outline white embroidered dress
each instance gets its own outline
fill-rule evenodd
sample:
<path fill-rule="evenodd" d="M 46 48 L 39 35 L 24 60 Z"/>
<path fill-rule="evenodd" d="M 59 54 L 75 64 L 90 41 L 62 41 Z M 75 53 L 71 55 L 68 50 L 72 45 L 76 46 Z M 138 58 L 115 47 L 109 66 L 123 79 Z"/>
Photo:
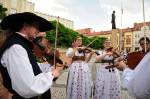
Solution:
<path fill-rule="evenodd" d="M 91 74 L 91 70 L 90 72 L 88 64 L 84 61 L 72 61 L 74 62 L 70 65 L 70 69 L 68 77 L 67 90 L 67 99 L 90 99 L 91 95 L 92 83 Z M 72 48 L 69 48 L 66 54 L 68 56 L 69 56 L 73 57 L 74 53 Z M 77 50 L 75 53 L 75 56 L 84 56 L 84 53 L 79 53 Z"/>
<path fill-rule="evenodd" d="M 94 99 L 121 99 L 121 93 L 120 82 L 119 73 L 117 69 L 115 67 L 113 72 L 111 69 L 111 73 L 108 69 L 104 68 L 110 64 L 108 63 L 96 63 L 97 65 L 97 71 L 96 75 L 94 95 Z M 105 60 L 113 60 L 113 56 L 106 56 L 102 59 Z M 106 53 L 105 51 L 99 51 L 100 55 L 102 55 Z"/>

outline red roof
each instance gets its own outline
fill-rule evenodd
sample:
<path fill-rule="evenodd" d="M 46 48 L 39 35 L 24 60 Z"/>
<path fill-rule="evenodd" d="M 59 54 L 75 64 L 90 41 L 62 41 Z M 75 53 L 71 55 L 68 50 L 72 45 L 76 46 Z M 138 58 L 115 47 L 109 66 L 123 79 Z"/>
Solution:
<path fill-rule="evenodd" d="M 133 28 L 128 28 L 130 27 L 122 29 L 122 31 L 123 33 L 128 32 L 132 32 L 133 30 Z M 120 30 L 121 32 L 121 29 Z"/>
<path fill-rule="evenodd" d="M 91 30 L 93 29 L 90 28 L 83 28 L 85 29 L 81 29 L 75 30 L 78 32 L 82 34 L 88 34 L 92 32 Z"/>
<path fill-rule="evenodd" d="M 135 31 L 139 31 L 141 28 L 142 27 L 144 26 L 144 23 L 134 23 L 133 31 L 134 30 Z M 146 27 L 147 26 L 150 26 L 150 22 L 145 22 Z"/>
<path fill-rule="evenodd" d="M 85 28 L 83 29 L 75 30 L 78 32 L 85 35 L 90 36 L 102 35 L 106 35 L 111 34 L 111 30 L 106 31 L 94 32 L 90 31 L 93 29 L 89 28 Z M 133 28 L 130 28 L 130 27 L 122 29 L 123 34 L 124 33 L 126 32 L 139 31 L 144 25 L 144 23 L 135 23 L 134 24 Z M 146 25 L 149 26 L 150 26 L 150 22 L 145 22 Z M 116 29 L 119 31 L 121 31 L 121 29 Z"/>

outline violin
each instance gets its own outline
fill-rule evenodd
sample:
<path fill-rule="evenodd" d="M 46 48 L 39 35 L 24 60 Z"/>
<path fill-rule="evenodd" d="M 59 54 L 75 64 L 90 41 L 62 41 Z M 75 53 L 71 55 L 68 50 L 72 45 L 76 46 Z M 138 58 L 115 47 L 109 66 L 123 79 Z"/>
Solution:
<path fill-rule="evenodd" d="M 113 47 L 110 47 L 106 49 L 106 52 L 113 52 L 113 54 L 112 54 L 114 58 L 117 58 L 121 56 L 116 52 L 113 50 Z"/>
<path fill-rule="evenodd" d="M 78 47 L 78 52 L 80 53 L 84 52 L 82 53 L 87 53 L 92 52 L 92 49 L 87 47 L 81 46 Z"/>
<path fill-rule="evenodd" d="M 46 61 L 52 65 L 54 65 L 54 51 L 50 50 L 49 50 L 48 46 L 48 42 L 45 38 L 44 40 L 43 37 L 37 37 L 33 42 L 34 46 L 33 51 L 35 56 L 40 59 L 40 62 L 46 62 Z M 55 60 L 57 64 L 58 63 L 64 66 L 64 68 L 62 69 L 64 69 L 68 67 L 66 64 L 64 65 L 62 60 L 60 58 L 60 54 L 58 50 L 56 50 L 55 56 Z"/>
<path fill-rule="evenodd" d="M 129 68 L 134 69 L 139 63 L 141 61 L 145 54 L 145 52 L 139 51 L 137 52 L 133 52 L 128 54 L 127 57 L 127 64 Z"/>
<path fill-rule="evenodd" d="M 52 49 L 50 53 L 46 53 L 44 54 L 48 62 L 52 64 L 50 65 L 54 65 L 54 51 Z M 56 63 L 63 64 L 63 62 L 60 58 L 60 54 L 58 50 L 57 49 L 55 54 L 56 62 Z"/>
<path fill-rule="evenodd" d="M 118 60 L 116 59 L 120 57 L 120 56 L 117 52 L 113 51 L 113 47 L 110 47 L 106 49 L 106 52 L 113 52 L 112 57 L 113 55 L 113 60 L 111 60 L 109 61 L 109 65 L 104 68 L 109 70 L 109 72 L 114 72 L 115 70 L 113 69 L 117 66 L 115 66 L 115 61 Z"/>
<path fill-rule="evenodd" d="M 113 47 L 110 47 L 106 49 L 106 52 L 110 52 L 113 51 Z"/>

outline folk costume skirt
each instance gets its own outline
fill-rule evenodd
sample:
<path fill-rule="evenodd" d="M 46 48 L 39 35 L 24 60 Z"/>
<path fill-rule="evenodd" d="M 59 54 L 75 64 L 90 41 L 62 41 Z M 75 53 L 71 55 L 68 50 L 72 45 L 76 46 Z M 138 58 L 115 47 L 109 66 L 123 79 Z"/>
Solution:
<path fill-rule="evenodd" d="M 71 64 L 69 73 L 68 77 L 67 88 L 67 99 L 90 99 L 92 95 L 92 85 L 93 85 L 91 76 L 91 72 L 87 63 L 83 61 L 75 61 Z"/>
<path fill-rule="evenodd" d="M 110 64 L 106 63 L 96 63 L 97 67 L 96 80 L 95 79 L 94 94 L 94 99 L 121 99 L 121 89 L 120 76 L 118 71 L 115 67 L 113 72 L 111 69 L 111 73 L 108 69 L 104 68 Z"/>

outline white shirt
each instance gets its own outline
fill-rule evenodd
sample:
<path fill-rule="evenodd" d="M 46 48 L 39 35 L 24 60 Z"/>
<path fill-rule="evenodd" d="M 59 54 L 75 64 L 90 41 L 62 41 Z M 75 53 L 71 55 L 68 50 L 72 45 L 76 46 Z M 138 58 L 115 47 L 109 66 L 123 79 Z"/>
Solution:
<path fill-rule="evenodd" d="M 2 65 L 7 68 L 9 75 L 11 79 L 12 87 L 17 93 L 23 97 L 28 98 L 36 96 L 38 96 L 43 93 L 45 92 L 51 87 L 53 78 L 52 73 L 50 71 L 45 73 L 41 73 L 35 76 L 33 72 L 33 70 L 29 60 L 28 55 L 26 51 L 22 46 L 18 44 L 15 44 L 12 46 L 4 52 L 4 53 L 1 60 Z"/>
<path fill-rule="evenodd" d="M 51 71 L 52 69 L 52 65 L 48 63 L 44 62 L 46 63 L 38 63 L 39 66 L 42 72 L 46 72 L 44 73 Z"/>
<path fill-rule="evenodd" d="M 147 53 L 141 61 L 134 70 L 132 70 L 128 68 L 124 70 L 123 75 L 123 79 L 124 85 L 128 90 L 130 94 L 134 96 L 138 99 L 150 99 L 150 52 L 148 53 Z"/>
<path fill-rule="evenodd" d="M 101 57 L 108 52 L 104 51 L 106 50 L 100 50 L 98 51 L 100 55 L 96 56 L 98 57 Z M 105 60 L 113 60 L 113 56 L 111 55 L 112 56 L 107 55 L 102 59 Z"/>
<path fill-rule="evenodd" d="M 74 55 L 77 56 L 84 56 L 84 53 L 79 53 L 77 50 L 74 54 L 74 52 L 73 48 L 68 48 L 68 50 L 66 52 L 66 56 L 69 57 L 73 57 Z"/>

